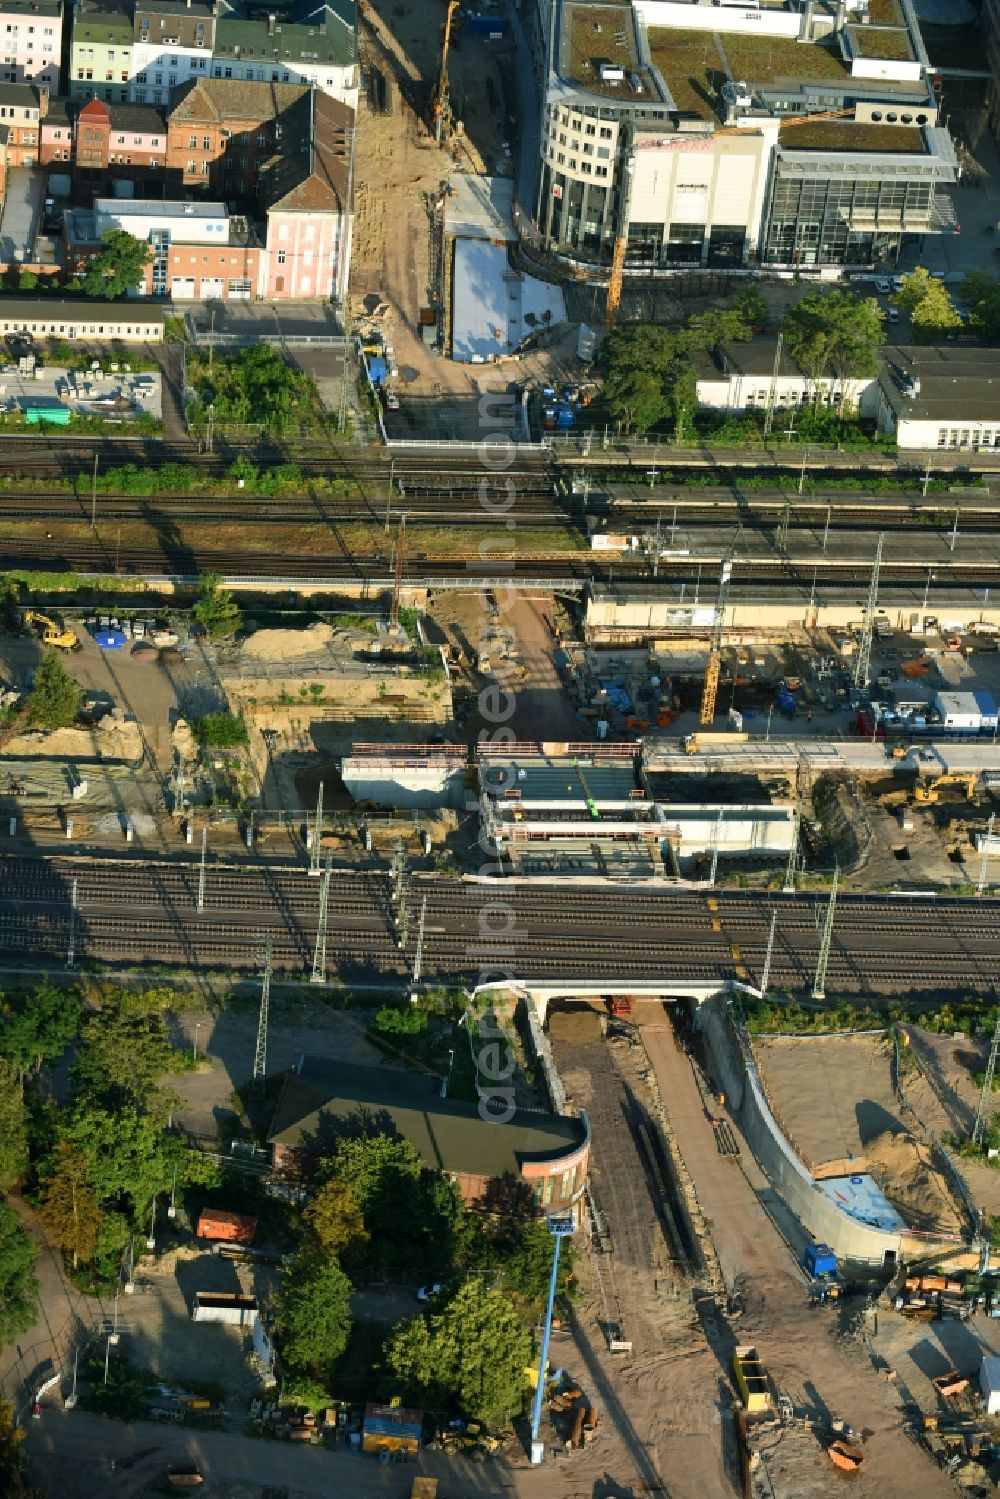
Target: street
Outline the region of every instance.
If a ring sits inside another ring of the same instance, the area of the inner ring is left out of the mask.
[[[350,1494],[353,1499],[399,1499],[416,1472],[439,1476],[455,1499],[494,1499],[510,1490],[509,1473],[496,1463],[484,1466],[423,1452],[417,1465],[381,1467],[375,1458],[341,1448],[335,1452],[215,1432],[186,1431],[151,1423],[121,1424],[88,1414],[47,1407],[40,1422],[28,1423],[28,1476],[50,1499],[89,1499],[99,1495],[125,1499],[138,1495],[171,1465],[191,1461],[214,1483],[241,1482],[327,1498],[332,1494]]]

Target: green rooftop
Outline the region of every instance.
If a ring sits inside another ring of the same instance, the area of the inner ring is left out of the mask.
[[[226,18],[217,23],[214,57],[253,59],[293,65],[299,62],[318,62],[350,67],[356,60],[354,48],[355,34],[339,27],[335,34],[301,24],[282,22],[272,34],[268,22]]]
[[[914,61],[914,56],[908,33],[905,28],[876,27],[870,25],[848,27],[848,34],[855,53],[859,57],[904,61]]]
[[[788,39],[763,36],[750,36],[727,33],[721,37],[733,78],[746,82],[750,88],[768,85],[780,79],[844,83],[851,76],[835,42],[800,42]]]
[[[717,121],[721,116],[721,88],[727,77],[715,34],[703,31],[655,28],[648,31],[648,41],[652,60],[668,87],[681,114]]]
[[[72,45],[82,44],[91,45],[95,44],[120,45],[133,42],[133,22],[128,14],[111,11],[84,11],[74,20],[72,34]]]
[[[904,17],[899,0],[869,0],[868,11],[873,25],[904,25]]]
[[[779,137],[781,147],[788,149],[911,154],[925,154],[926,148],[922,129],[850,120],[816,120],[782,124]]]
[[[562,77],[594,93],[615,97],[632,96],[628,82],[619,83],[602,80],[600,72],[601,64],[608,63],[621,68],[627,74],[639,71],[640,67],[635,41],[632,9],[630,4],[597,6],[571,4],[564,7],[563,16]]]

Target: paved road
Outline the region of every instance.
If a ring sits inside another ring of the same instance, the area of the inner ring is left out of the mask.
[[[779,1388],[789,1393],[797,1407],[828,1412],[872,1433],[866,1442],[867,1468],[850,1486],[856,1496],[919,1495],[924,1499],[953,1492],[949,1481],[903,1433],[894,1388],[878,1378],[861,1350],[853,1355],[829,1334],[830,1326],[806,1305],[806,1287],[788,1249],[759,1200],[769,1186],[744,1145],[743,1168],[719,1153],[690,1059],[676,1046],[671,1029],[657,1025],[660,1017],[651,1009],[641,1032],[673,1128],[676,1144],[696,1188],[701,1209],[711,1226],[714,1243],[728,1288],[738,1282],[748,1311],[735,1328],[741,1340],[756,1343]]]
[[[40,1422],[30,1424],[27,1445],[30,1477],[50,1499],[132,1499],[172,1464],[192,1460],[209,1480],[249,1482],[327,1499],[336,1494],[365,1499],[400,1499],[416,1472],[439,1476],[447,1494],[465,1499],[496,1499],[510,1491],[509,1471],[495,1462],[484,1467],[423,1452],[416,1466],[381,1468],[375,1460],[352,1452],[297,1447],[225,1433],[183,1431],[152,1423],[123,1424],[78,1412],[69,1413],[47,1408]]]

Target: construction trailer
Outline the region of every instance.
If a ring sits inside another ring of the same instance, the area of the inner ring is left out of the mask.
[[[386,1459],[397,1454],[415,1460],[420,1450],[424,1412],[399,1406],[369,1403],[365,1408],[362,1430],[362,1448],[364,1452],[380,1456],[386,1453]]]
[[[195,1322],[223,1323],[227,1325],[252,1327],[258,1318],[259,1308],[256,1298],[233,1293],[200,1292],[196,1293],[192,1317]]]

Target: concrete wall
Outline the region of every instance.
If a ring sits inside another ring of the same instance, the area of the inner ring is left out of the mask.
[[[346,787],[355,800],[374,802],[377,806],[409,808],[434,808],[445,807],[460,809],[465,805],[464,770],[444,765],[407,769],[397,767],[380,770],[372,764],[353,759],[344,759],[342,766],[342,776]]]
[[[824,1196],[780,1129],[768,1105],[755,1063],[739,1040],[724,1002],[714,1001],[699,1008],[694,1021],[704,1035],[715,1072],[730,1099],[733,1112],[758,1162],[813,1240],[827,1242],[840,1258],[882,1263],[887,1252],[909,1258],[930,1253],[935,1242],[954,1250],[954,1241],[873,1229],[850,1217]]]

